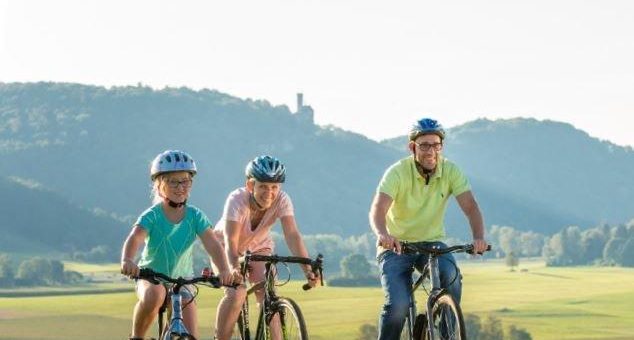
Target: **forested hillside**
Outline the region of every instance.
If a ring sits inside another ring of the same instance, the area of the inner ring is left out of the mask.
[[[83,231],[88,241],[80,247],[107,241],[118,247],[118,237],[129,229],[129,221],[150,204],[149,163],[156,154],[168,148],[184,149],[197,159],[200,172],[195,181],[191,202],[205,211],[214,222],[220,216],[226,194],[244,183],[243,169],[246,163],[258,154],[267,153],[278,157],[286,163],[288,171],[285,189],[293,198],[300,227],[304,234],[332,233],[347,237],[368,232],[367,212],[376,186],[384,170],[393,162],[406,155],[404,137],[378,143],[363,136],[336,128],[315,125],[310,117],[292,112],[287,106],[274,106],[263,100],[240,99],[214,90],[195,91],[185,88],[168,88],[157,90],[142,86],[108,88],[66,83],[0,84],[0,176],[38,183],[49,190],[33,190],[4,179],[0,197],[12,220],[0,226],[5,235],[3,247],[29,241],[44,247],[52,241],[29,231],[35,221],[49,221],[52,235],[63,234],[62,227]],[[478,120],[448,130],[445,154],[460,165],[470,178],[488,224],[507,225],[551,235],[567,225],[591,227],[603,222],[622,223],[634,217],[634,179],[629,174],[634,166],[634,151],[595,139],[567,124],[529,119]],[[453,204],[446,219],[451,235],[464,238],[469,234],[465,219]],[[101,224],[108,236],[86,233],[86,224],[97,226]],[[97,217],[92,212],[95,208],[124,218]],[[73,233],[60,242],[79,248]],[[65,218],[70,210],[84,217],[73,220]]]

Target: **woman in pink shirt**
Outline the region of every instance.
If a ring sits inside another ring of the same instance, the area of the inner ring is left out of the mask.
[[[265,255],[273,254],[274,244],[269,231],[279,218],[288,247],[294,256],[309,257],[294,217],[292,202],[288,194],[281,190],[282,184],[285,180],[285,166],[277,159],[267,155],[257,157],[248,163],[245,171],[246,177],[245,187],[237,189],[229,194],[225,203],[223,214],[214,231],[217,237],[224,245],[227,258],[231,269],[240,269],[239,257],[247,251]],[[216,320],[216,338],[220,340],[230,339],[233,328],[238,319],[241,307],[246,297],[246,288],[242,286],[237,289],[225,289],[225,295],[218,306]],[[264,262],[252,262],[250,266],[247,277],[251,283],[262,281],[264,277]],[[310,266],[303,265],[303,269],[310,285],[314,287],[319,279],[311,270]],[[263,290],[255,293],[259,304],[263,298]]]

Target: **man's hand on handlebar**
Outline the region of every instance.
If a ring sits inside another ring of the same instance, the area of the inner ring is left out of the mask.
[[[388,234],[379,234],[378,237],[377,242],[377,246],[379,246],[387,250],[392,250],[398,254],[401,254],[401,245],[398,239]]]
[[[474,239],[473,242],[474,249],[474,253],[477,254],[481,255],[486,251],[488,250],[488,243],[483,239]]]

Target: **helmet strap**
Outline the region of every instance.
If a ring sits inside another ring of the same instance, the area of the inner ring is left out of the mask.
[[[168,205],[171,207],[175,208],[179,208],[186,205],[187,201],[188,200],[182,201],[184,202],[178,203],[174,202],[168,198],[167,197]]]
[[[425,178],[426,184],[429,184],[429,179],[430,181],[431,176],[435,169],[427,169],[414,158],[415,164],[418,171],[421,175]]]

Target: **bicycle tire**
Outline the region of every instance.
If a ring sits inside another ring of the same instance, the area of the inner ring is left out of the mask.
[[[272,307],[275,315],[279,316],[282,336],[282,340],[308,340],[308,334],[304,318],[298,305],[292,299],[286,298],[279,298]],[[267,323],[266,327],[260,327],[260,322],[258,322],[258,328],[259,330],[257,339],[267,339],[267,334],[272,334],[271,325]]]
[[[429,340],[462,340],[466,339],[466,331],[463,317],[460,306],[455,301],[451,295],[447,293],[441,293],[434,302],[432,312],[432,324],[434,331],[434,339],[430,339],[427,331],[429,323],[425,323],[421,328],[422,332],[418,339]]]
[[[170,340],[195,340],[197,339],[193,336],[189,335],[180,336],[182,335],[170,335]]]

